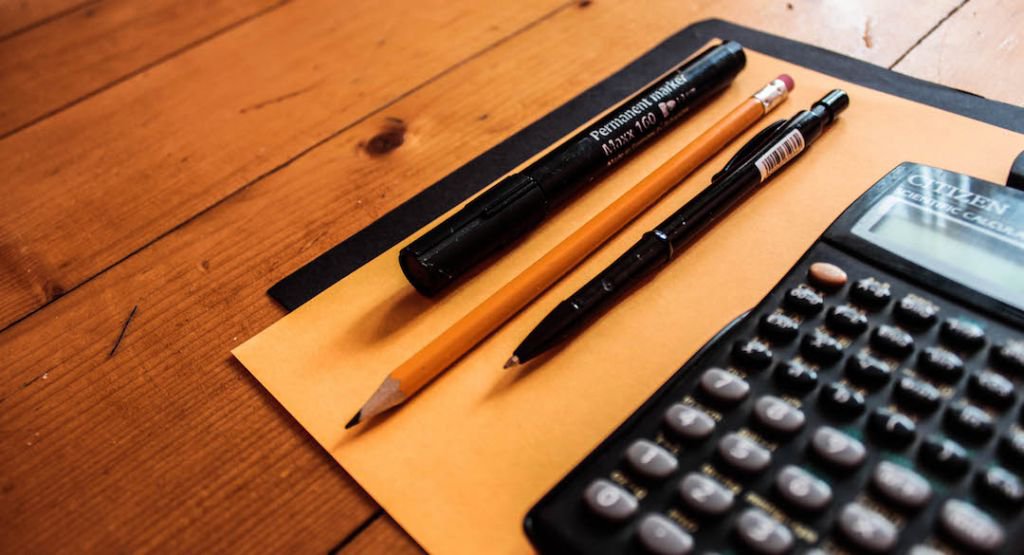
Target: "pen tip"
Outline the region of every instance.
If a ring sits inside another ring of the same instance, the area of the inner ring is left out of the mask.
[[[518,356],[514,355],[508,359],[502,368],[507,369],[519,365],[520,361]]]
[[[361,410],[356,413],[352,419],[345,425],[345,429],[349,429],[357,425],[361,420],[362,412]]]
[[[795,87],[795,82],[791,76],[787,74],[782,74],[777,77],[777,79],[783,82],[788,92],[792,92]]]

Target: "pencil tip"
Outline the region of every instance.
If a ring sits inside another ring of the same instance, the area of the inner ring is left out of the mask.
[[[518,356],[514,355],[508,359],[502,368],[507,369],[516,366],[520,364],[520,360]]]
[[[361,410],[356,413],[352,419],[345,425],[345,429],[349,429],[357,425],[361,420],[362,412]]]

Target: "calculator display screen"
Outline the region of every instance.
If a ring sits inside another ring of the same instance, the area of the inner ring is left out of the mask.
[[[981,225],[992,221],[960,217],[964,212],[944,213],[895,195],[889,195],[882,198],[853,228],[854,233],[902,257],[989,296],[1020,308],[1024,309],[1024,241],[996,225],[995,230]]]

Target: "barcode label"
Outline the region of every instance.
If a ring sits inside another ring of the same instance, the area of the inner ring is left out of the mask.
[[[775,147],[755,161],[755,164],[763,181],[776,171],[789,160],[801,152],[805,146],[804,138],[799,131],[794,129],[787,134]]]

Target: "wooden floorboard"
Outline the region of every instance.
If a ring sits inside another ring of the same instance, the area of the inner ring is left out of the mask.
[[[879,1],[858,3],[843,19],[814,2],[645,2],[641,5],[600,0],[552,12],[545,4],[517,4],[516,14],[445,4],[407,18],[374,17],[386,45],[338,37],[354,27],[327,28],[314,14],[278,21],[293,5],[274,11],[274,24],[257,20],[1,142],[0,157],[41,188],[73,193],[69,201],[52,194],[49,209],[27,190],[15,218],[0,214],[0,261],[17,263],[15,277],[0,276],[0,314],[10,321],[36,310],[1,333],[0,337],[0,513],[5,551],[328,551],[378,511],[374,504],[228,354],[229,350],[283,315],[264,294],[266,287],[465,162],[615,70],[688,22],[716,15],[858,55],[890,65],[948,14],[956,2],[937,2],[927,7]],[[275,75],[295,85],[315,70],[298,62],[258,72],[230,50],[243,44],[267,55],[289,23],[311,31],[320,70],[338,89],[309,99],[305,93],[251,110],[277,112],[249,125],[238,111],[288,94],[285,86],[270,97],[261,76]],[[342,548],[346,552],[417,552],[411,540],[385,517],[377,519]],[[485,47],[465,53],[404,92],[399,83],[456,47],[443,41],[461,28]],[[211,97],[197,99],[208,122],[174,125],[194,79],[226,84]],[[54,176],[29,168],[44,153],[84,144]],[[202,162],[187,170],[170,170],[159,162],[177,159],[182,148]],[[330,58],[355,43],[375,48],[343,63]],[[18,305],[23,281],[50,293]],[[37,241],[44,217],[62,225],[48,241]],[[387,61],[400,76],[361,71],[376,60]],[[372,147],[381,135],[402,138],[390,150]],[[130,121],[144,129],[125,139],[113,135]],[[134,119],[116,119],[120,102],[133,109]],[[414,30],[397,19],[431,19]],[[113,138],[112,154],[100,149],[102,137]],[[521,12],[537,6],[533,26]],[[426,36],[443,43],[435,48],[420,44]],[[77,246],[101,261],[68,251]],[[139,196],[130,186],[157,189]],[[102,189],[76,193],[72,185]],[[157,130],[173,130],[162,142]],[[106,134],[88,130],[101,123]],[[51,302],[61,288],[70,292]]]
[[[1019,0],[971,0],[939,26],[893,68],[898,72],[965,90],[993,99],[1019,105],[1024,103],[1024,3]]]
[[[5,176],[5,203],[19,210],[0,213],[0,329],[73,288],[254,179],[286,163],[303,150],[469,56],[564,4],[564,0],[526,0],[481,11],[476,0],[431,0],[409,14],[403,0],[336,2],[332,0],[300,0],[279,8],[0,142],[0,175]]]
[[[10,37],[45,24],[83,7],[94,3],[99,0],[0,0],[0,41]]]
[[[244,21],[280,4],[284,0],[217,0],[213,1],[149,0],[101,0],[0,43],[0,96],[6,100],[0,107],[0,138],[10,134],[167,58],[234,27]]]

